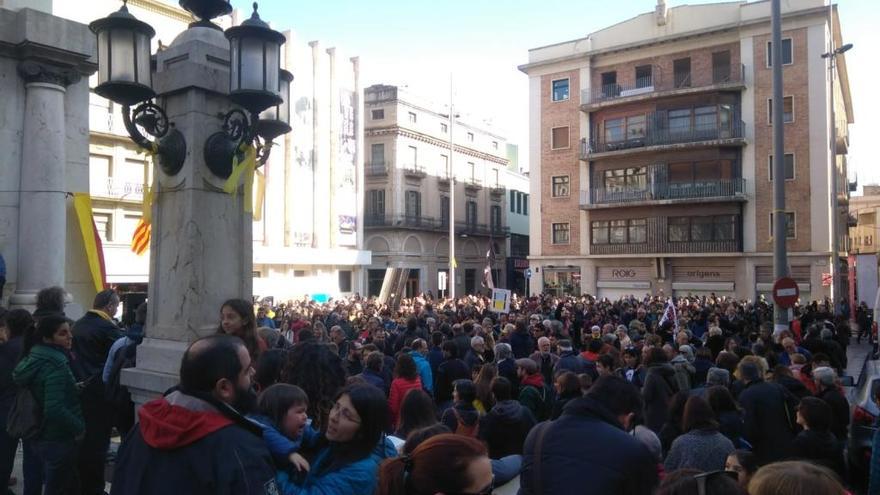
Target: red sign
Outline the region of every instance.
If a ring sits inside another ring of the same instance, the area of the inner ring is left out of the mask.
[[[777,280],[773,285],[772,294],[774,302],[782,308],[790,308],[794,306],[799,296],[799,290],[796,281],[793,279],[788,277],[784,277]]]
[[[824,287],[828,287],[832,286],[833,280],[832,274],[830,273],[822,273],[822,286]]]

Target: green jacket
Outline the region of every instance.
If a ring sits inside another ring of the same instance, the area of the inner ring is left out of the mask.
[[[78,390],[66,356],[59,348],[47,345],[37,344],[31,350],[18,364],[13,373],[13,379],[17,386],[29,388],[38,402],[42,406],[43,426],[39,439],[43,440],[64,441],[72,440],[83,433],[85,427]]]
[[[518,399],[521,405],[530,410],[535,418],[538,422],[549,419],[550,413],[552,406],[552,395],[546,386],[537,387],[533,385],[526,385],[521,387]]]

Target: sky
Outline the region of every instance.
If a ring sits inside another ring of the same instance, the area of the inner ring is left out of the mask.
[[[528,165],[528,77],[516,68],[527,61],[528,49],[583,37],[592,32],[654,9],[656,0],[585,0],[578,2],[551,0],[461,0],[424,1],[382,0],[324,0],[305,2],[298,0],[261,0],[259,14],[277,30],[291,29],[306,40],[320,40],[324,47],[335,46],[348,55],[361,57],[363,87],[380,83],[407,86],[408,91],[444,104],[449,100],[450,73],[454,82],[454,105],[473,125],[489,120],[493,129],[520,147],[520,167]],[[873,0],[838,0],[844,43],[853,43],[855,47],[846,54],[856,123],[851,126],[849,162],[851,176],[858,173],[859,184],[880,183],[880,165],[870,152],[870,142],[880,134],[880,120],[869,117],[880,114],[880,92],[873,83],[880,75],[871,46],[878,46],[874,32],[880,24],[880,6]],[[250,0],[233,0],[232,5],[249,15],[252,9]],[[692,3],[716,3],[706,0],[667,0],[668,7]]]

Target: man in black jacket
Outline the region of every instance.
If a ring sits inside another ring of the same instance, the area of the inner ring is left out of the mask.
[[[462,360],[458,358],[458,346],[452,341],[447,341],[442,344],[442,350],[444,360],[438,367],[437,373],[434,378],[435,382],[434,384],[435,398],[438,405],[443,408],[453,400],[453,385],[456,380],[471,378],[471,371],[466,364]]]
[[[649,495],[657,484],[657,465],[653,456],[643,444],[627,432],[633,425],[633,419],[642,406],[637,387],[616,376],[605,376],[595,382],[585,397],[572,400],[567,404],[561,417],[555,421],[542,423],[529,434],[524,447],[520,495],[575,495],[608,494]]]
[[[173,493],[200,495],[218,494],[265,495],[280,493],[275,481],[275,471],[270,454],[263,441],[261,427],[241,416],[254,399],[251,390],[251,360],[244,343],[236,337],[225,335],[212,335],[194,342],[187,350],[181,363],[179,388],[165,397],[147,403],[139,411],[140,421],[120,447],[112,484],[111,495],[166,495]]]
[[[102,495],[104,491],[104,469],[115,412],[112,405],[105,398],[102,373],[111,347],[116,340],[122,337],[122,333],[113,320],[120,302],[118,294],[111,289],[99,292],[94,298],[93,308],[75,323],[72,330],[73,336],[73,367],[77,380],[85,384],[82,394],[82,410],[86,427],[85,436],[79,450],[78,462],[81,487],[83,495]]]
[[[531,412],[512,397],[512,386],[509,380],[499,376],[492,380],[491,388],[495,404],[489,412],[480,419],[479,432],[479,439],[486,443],[490,458],[497,459],[511,455],[523,454],[523,445],[528,434],[536,422]]]
[[[781,385],[764,381],[758,366],[750,362],[739,364],[738,373],[745,384],[745,388],[739,395],[738,400],[744,412],[745,437],[752,445],[756,460],[761,465],[782,460],[788,457],[794,436],[794,426],[790,412],[794,405]]]
[[[850,421],[850,404],[838,387],[837,376],[834,370],[828,367],[818,367],[813,370],[812,374],[818,390],[815,396],[826,402],[830,407],[832,411],[832,421],[830,427],[830,431],[842,442],[846,441],[848,429]]]

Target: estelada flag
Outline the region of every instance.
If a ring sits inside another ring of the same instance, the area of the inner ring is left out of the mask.
[[[134,232],[131,243],[131,251],[141,256],[149,247],[151,234],[151,225],[141,218]]]

